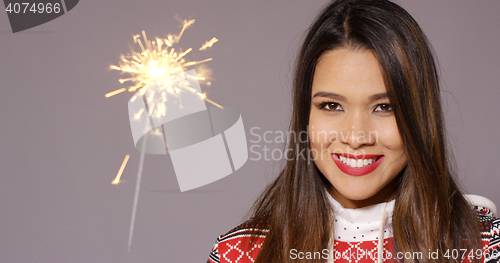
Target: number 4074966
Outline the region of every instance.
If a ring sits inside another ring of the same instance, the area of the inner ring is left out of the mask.
[[[6,12],[19,14],[20,13],[30,13],[28,12],[35,13],[60,13],[61,11],[61,7],[60,3],[53,3],[55,4],[49,3],[9,3],[7,7],[6,8]]]

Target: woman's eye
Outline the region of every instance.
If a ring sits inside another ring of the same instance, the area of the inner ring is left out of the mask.
[[[333,102],[322,102],[318,107],[318,108],[323,109],[327,111],[343,111],[343,110],[340,104]]]
[[[393,110],[391,105],[389,104],[380,104],[375,107],[374,112],[392,112],[392,110]]]

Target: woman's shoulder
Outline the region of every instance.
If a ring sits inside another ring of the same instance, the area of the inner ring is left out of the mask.
[[[253,220],[251,219],[244,222],[223,235],[219,236],[216,240],[208,259],[207,263],[232,262],[254,262],[257,255],[264,241],[265,237],[269,230],[269,222],[264,220]]]
[[[493,245],[500,243],[500,235],[499,231],[500,223],[500,219],[496,217],[497,209],[495,203],[485,197],[477,195],[466,194],[464,196],[468,202],[472,205],[480,223],[481,235],[484,243],[486,241]]]
[[[500,218],[496,218],[495,213],[489,207],[479,206],[475,205],[474,208],[477,214],[478,219],[480,224],[481,235],[483,246],[483,250],[484,262],[500,262]]]

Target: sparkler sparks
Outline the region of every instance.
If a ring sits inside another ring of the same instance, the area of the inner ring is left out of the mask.
[[[123,92],[126,91],[126,88],[122,88],[117,90],[107,93],[108,94],[105,94],[106,99],[107,98],[108,98],[115,95]]]
[[[110,183],[114,185],[115,185],[119,184],[121,176],[128,161],[130,156],[131,155],[127,154],[124,159],[120,168],[115,179]]]
[[[205,43],[202,47],[199,48],[200,52],[201,51],[213,46],[213,44],[217,42],[218,40],[218,39],[214,37],[215,38],[213,38]]]
[[[142,41],[140,34],[133,37],[135,43],[140,47],[140,51],[136,51],[132,50],[129,54],[121,56],[119,66],[111,65],[110,68],[130,75],[129,78],[118,79],[120,83],[131,82],[135,84],[127,89],[131,92],[139,91],[142,96],[148,91],[149,96],[148,101],[150,104],[149,115],[165,116],[167,110],[164,106],[169,96],[177,97],[182,89],[195,93],[201,98],[217,107],[222,108],[222,106],[206,98],[206,94],[198,92],[192,88],[180,77],[176,74],[184,72],[189,67],[213,60],[210,58],[198,61],[189,61],[184,57],[194,49],[190,48],[184,51],[181,49],[176,50],[173,46],[179,42],[185,30],[196,21],[194,20],[184,20],[182,28],[178,35],[168,35],[167,38],[160,38],[156,37],[154,41],[148,39],[146,33],[142,30]],[[214,37],[203,45],[199,50],[206,50],[219,40]],[[123,88],[106,94],[107,98],[125,91]],[[204,80],[204,76],[197,76],[198,80]],[[156,97],[155,101],[151,100]],[[161,96],[154,96],[158,94]]]

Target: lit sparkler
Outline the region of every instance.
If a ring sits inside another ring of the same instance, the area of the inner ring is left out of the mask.
[[[197,95],[202,99],[222,109],[222,106],[207,98],[205,93],[201,93],[189,86],[189,82],[182,78],[190,77],[199,80],[205,80],[205,78],[201,73],[194,77],[184,74],[178,74],[185,72],[187,68],[213,60],[210,58],[198,61],[190,61],[185,58],[193,49],[189,48],[184,51],[180,48],[177,49],[173,46],[179,42],[185,30],[196,21],[194,19],[183,21],[182,27],[178,35],[169,35],[165,38],[161,38],[157,37],[153,40],[148,39],[144,31],[140,34],[133,36],[134,43],[141,49],[137,51],[133,50],[128,55],[121,55],[119,66],[111,65],[110,68],[131,75],[127,78],[119,79],[119,83],[132,82],[133,86],[126,88],[121,88],[104,95],[108,98],[126,91],[139,92],[130,99],[133,103],[139,95],[139,100],[145,97],[149,106],[149,110],[140,109],[133,117],[138,118],[145,112],[150,116],[165,116],[167,109],[165,105],[170,96],[178,97],[182,89],[189,91]],[[128,244],[128,251],[130,251],[136,214],[145,154],[146,141],[143,142],[137,177]],[[118,184],[122,173],[128,160],[129,155],[127,155],[115,179],[111,184]],[[200,51],[206,50],[219,40],[214,37],[199,48]],[[178,107],[182,107],[181,103]]]

